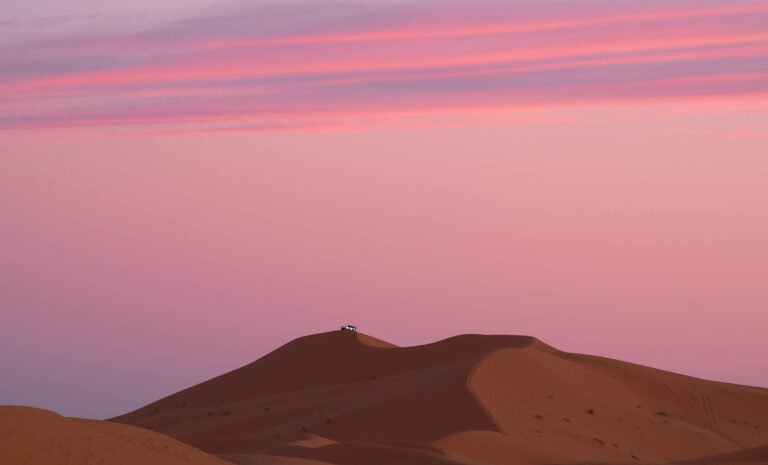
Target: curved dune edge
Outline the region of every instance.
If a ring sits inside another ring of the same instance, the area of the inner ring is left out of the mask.
[[[370,347],[385,349],[395,349],[401,347],[396,345],[363,333],[355,333],[357,339],[362,345]]]
[[[532,445],[539,449],[561,452],[572,461],[666,462],[725,453],[756,445],[760,438],[756,429],[747,429],[742,425],[758,425],[759,419],[768,419],[768,391],[707,381],[604,358],[569,354],[555,351],[498,349],[486,355],[473,368],[467,380],[467,387],[502,433],[516,443]],[[725,422],[720,417],[728,415],[742,419]]]

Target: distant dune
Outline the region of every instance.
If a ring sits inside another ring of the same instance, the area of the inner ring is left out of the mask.
[[[463,335],[421,346],[401,348],[363,334],[337,331],[299,338],[248,365],[165,398],[108,422],[70,420],[50,414],[29,413],[28,423],[72,422],[94,436],[91,443],[126,441],[103,451],[146,448],[145,454],[160,454],[170,447],[176,455],[136,463],[175,464],[174,457],[189,457],[188,464],[221,464],[223,460],[241,465],[522,465],[596,463],[768,464],[768,389],[707,381],[609,359],[562,352],[531,337]],[[14,429],[6,419],[0,435],[0,447]],[[129,424],[162,433],[198,449],[191,448],[156,433],[114,423]],[[80,439],[56,435],[56,440],[63,444]],[[68,463],[38,460],[33,465]],[[0,448],[0,459],[10,452]]]

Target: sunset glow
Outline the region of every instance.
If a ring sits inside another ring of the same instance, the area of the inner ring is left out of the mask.
[[[461,1],[443,2],[439,8],[420,2],[367,3],[298,1],[232,5],[197,16],[168,20],[148,28],[126,28],[104,24],[66,34],[51,36],[42,30],[21,42],[10,39],[2,47],[2,126],[6,131],[23,129],[122,126],[162,130],[183,125],[185,130],[237,125],[262,128],[328,126],[328,113],[347,115],[333,124],[395,111],[415,111],[438,114],[450,107],[515,110],[540,106],[690,99],[728,95],[763,98],[768,88],[768,6],[762,1],[703,1],[593,2],[474,2],[471,9]]]

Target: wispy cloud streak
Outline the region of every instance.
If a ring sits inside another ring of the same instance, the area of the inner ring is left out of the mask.
[[[529,0],[504,1],[386,2],[291,0],[236,6],[143,29],[125,29],[114,32],[71,32],[55,37],[25,32],[23,41],[6,38],[0,48],[0,128],[11,129],[129,126],[160,128],[181,124],[206,129],[227,121],[265,130],[319,126],[380,114],[454,111],[458,108],[526,108],[540,106],[733,97],[768,96],[768,2],[740,0],[651,0],[640,2]]]

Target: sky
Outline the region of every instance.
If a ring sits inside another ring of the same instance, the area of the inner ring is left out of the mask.
[[[768,324],[768,39],[768,1],[731,0],[631,0],[259,1],[12,2],[0,7],[0,404],[34,405],[69,415],[98,418],[116,415],[251,361],[295,337],[355,324],[364,332],[402,345],[423,344],[461,333],[530,334],[564,350],[607,356],[710,379],[768,387],[766,328]]]

